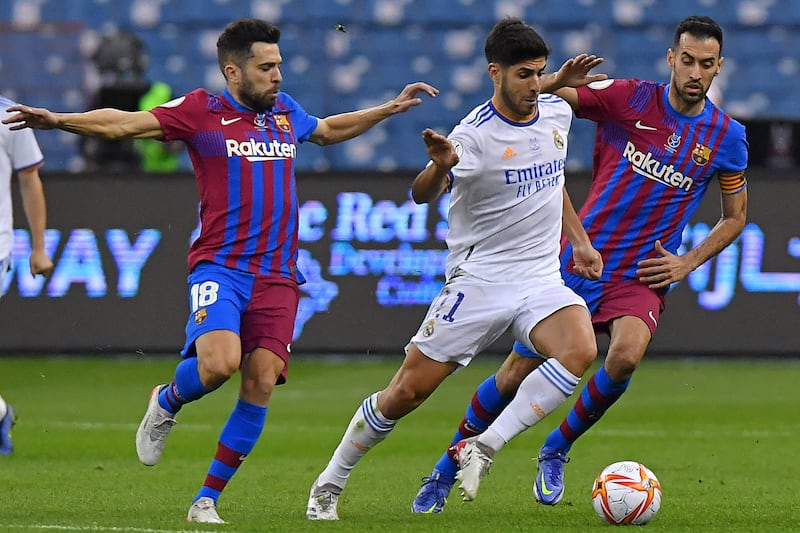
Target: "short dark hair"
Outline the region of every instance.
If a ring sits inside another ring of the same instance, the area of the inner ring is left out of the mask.
[[[704,39],[712,38],[718,41],[721,55],[723,43],[723,30],[716,21],[709,17],[705,16],[689,16],[679,23],[675,30],[673,44],[673,49],[677,48],[679,44],[681,35],[685,33],[697,38]]]
[[[540,35],[530,26],[518,18],[506,18],[497,23],[490,32],[485,43],[485,55],[488,63],[496,63],[504,67],[510,66],[526,60],[550,56],[550,50]]]
[[[277,26],[269,22],[257,19],[239,19],[228,24],[217,41],[217,48],[219,67],[224,72],[224,67],[229,61],[240,67],[244,65],[248,58],[252,56],[252,45],[256,42],[263,42],[271,44],[278,44],[280,37],[280,31]]]

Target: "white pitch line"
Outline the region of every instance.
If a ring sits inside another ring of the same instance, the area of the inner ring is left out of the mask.
[[[789,430],[759,430],[743,429],[739,430],[723,428],[718,429],[687,430],[679,433],[660,430],[645,430],[627,429],[597,428],[591,433],[617,437],[652,437],[667,438],[671,436],[680,436],[696,438],[716,438],[720,437],[731,438],[796,438],[797,432]]]
[[[30,421],[26,419],[28,427],[39,429],[48,429],[94,431],[116,431],[135,432],[139,424],[129,423],[83,422],[45,421]],[[291,430],[296,433],[326,431],[333,432],[341,429],[340,425],[298,425],[287,423],[267,423],[264,430],[273,431]],[[221,422],[219,426],[208,424],[184,423],[179,422],[176,427],[178,431],[201,432],[219,432],[223,426]]]
[[[76,429],[94,431],[104,431],[108,430],[117,431],[135,431],[138,427],[139,423],[117,423],[95,422],[75,422],[53,421],[44,421],[42,422],[34,421],[28,424],[32,427],[51,428]],[[220,429],[209,424],[180,423],[178,427],[186,431],[200,431],[205,432]]]
[[[70,525],[48,524],[4,524],[0,523],[0,530],[6,531],[19,529],[24,530],[65,531],[90,532],[109,532],[132,533],[208,533],[208,530],[188,530],[184,529],[178,530],[117,526],[108,526],[94,525],[88,526]],[[225,533],[240,533],[226,529]]]
[[[790,429],[733,429],[721,427],[717,428],[693,429],[682,431],[680,435],[698,438],[711,438],[715,437],[738,438],[796,438],[797,432]],[[30,427],[42,428],[77,429],[87,431],[121,431],[132,432],[138,428],[138,424],[127,423],[81,422],[47,421],[43,422],[31,422]],[[590,434],[598,434],[621,438],[630,438],[651,437],[666,438],[677,434],[671,431],[627,428],[599,427],[592,430]],[[266,423],[265,430],[269,432],[288,430],[296,433],[300,433],[338,430],[341,426],[327,425],[301,425],[285,423]],[[180,431],[199,432],[218,432],[220,428],[210,424],[180,423],[177,427]]]

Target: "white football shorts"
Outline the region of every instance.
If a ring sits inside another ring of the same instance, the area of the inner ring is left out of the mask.
[[[463,272],[449,280],[431,304],[418,331],[410,340],[430,359],[441,362],[455,362],[463,366],[467,366],[474,356],[486,349],[510,328],[515,339],[535,351],[530,339],[530,332],[538,323],[560,309],[572,305],[586,306],[585,301],[564,284],[560,278],[540,280],[531,279],[504,283],[486,282]]]

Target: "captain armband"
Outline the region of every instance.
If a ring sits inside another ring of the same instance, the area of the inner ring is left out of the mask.
[[[720,189],[723,194],[735,194],[747,187],[745,176],[743,171],[729,174],[720,174],[719,177]]]

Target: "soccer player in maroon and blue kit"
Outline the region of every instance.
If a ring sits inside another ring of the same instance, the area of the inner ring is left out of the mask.
[[[55,114],[46,109],[15,106],[8,109],[17,113],[4,122],[16,124],[11,128],[56,128],[79,134],[115,139],[128,137],[184,141],[189,151],[200,195],[201,232],[189,250],[189,312],[183,356],[170,383],[154,387],[135,441],[140,462],[152,466],[159,460],[167,436],[181,407],[218,388],[239,369],[241,373],[240,397],[220,435],[217,449],[204,482],[189,510],[187,521],[223,524],[215,508],[219,494],[253,448],[264,427],[268,404],[275,385],[285,382],[302,275],[297,269],[298,213],[294,167],[297,145],[305,140],[322,145],[341,142],[358,135],[383,120],[421,103],[420,93],[436,96],[438,90],[422,82],[408,84],[395,99],[377,107],[321,118],[311,116],[287,94],[280,91],[282,59],[278,45],[280,30],[271,23],[247,18],[229,24],[217,41],[219,65],[226,80],[226,89],[216,96],[200,88],[150,111],[128,112],[108,108],[75,114]]]
[[[555,93],[569,102],[578,116],[597,122],[592,181],[589,196],[578,213],[594,247],[601,252],[605,267],[600,280],[589,280],[575,275],[570,245],[563,246],[562,273],[565,283],[586,300],[596,331],[611,336],[604,364],[588,381],[568,416],[548,436],[538,456],[539,467],[532,491],[539,502],[555,506],[564,495],[563,466],[573,443],[586,432],[627,389],[632,375],[655,332],[668,288],[726,247],[741,233],[746,221],[747,190],[744,174],[748,149],[744,128],[705,97],[722,64],[722,29],[709,17],[691,16],[675,28],[673,45],[666,58],[672,74],[668,85],[638,80],[606,80],[583,87],[558,89]],[[509,403],[523,378],[541,363],[548,353],[536,354],[518,342],[498,372],[479,385],[451,443],[481,434]],[[718,222],[702,242],[684,255],[675,255],[681,243],[683,230],[713,179],[719,182],[722,211]],[[422,485],[411,507],[416,513],[441,513],[458,467],[450,452],[443,455]]]

